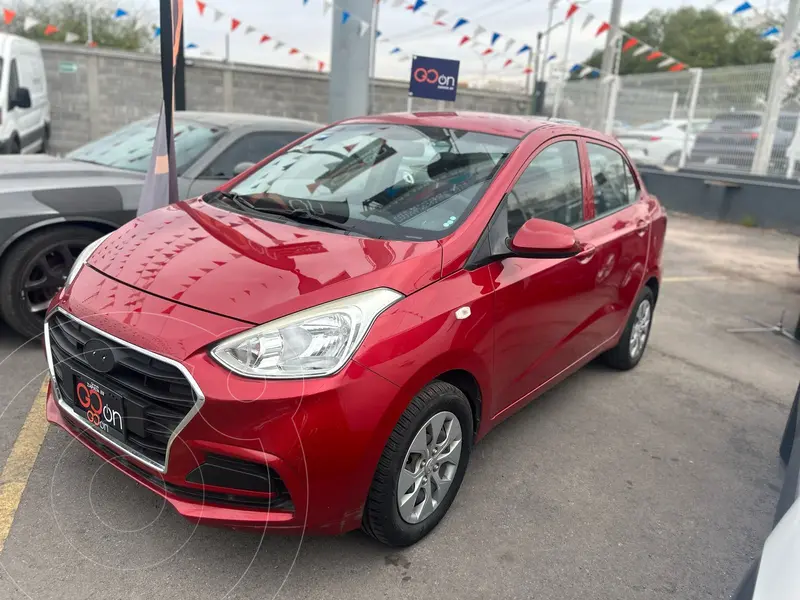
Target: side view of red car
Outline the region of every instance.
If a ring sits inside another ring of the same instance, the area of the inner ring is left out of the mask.
[[[100,456],[165,499],[191,521],[230,526],[335,534],[360,527],[383,543],[401,546],[419,541],[443,518],[461,485],[474,444],[501,421],[597,356],[621,371],[636,366],[644,352],[658,295],[666,216],[656,198],[649,194],[622,147],[613,138],[583,128],[522,117],[468,113],[422,113],[372,116],[344,121],[317,131],[269,157],[215,192],[144,215],[86,249],[49,309],[44,339],[52,378],[46,415]]]

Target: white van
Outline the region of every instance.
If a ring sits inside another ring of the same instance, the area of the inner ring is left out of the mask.
[[[50,134],[50,110],[44,64],[40,47],[36,42],[19,36],[0,33],[0,154],[16,154],[43,151],[47,151]]]

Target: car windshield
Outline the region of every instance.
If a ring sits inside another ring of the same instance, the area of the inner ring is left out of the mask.
[[[455,229],[469,213],[483,193],[504,159],[519,143],[518,139],[475,132],[434,127],[372,123],[337,125],[320,132],[265,164],[229,191],[250,205],[252,212],[282,213],[294,217],[301,215],[323,219],[362,235],[395,239],[438,239]],[[241,202],[230,202],[230,206],[243,210]]]
[[[149,119],[134,123],[77,149],[67,154],[67,158],[116,168],[145,173],[149,168],[158,119]],[[225,133],[225,129],[217,126],[202,124],[189,120],[177,118],[175,122],[175,137],[176,165],[178,174],[182,174],[194,161],[208,149]]]

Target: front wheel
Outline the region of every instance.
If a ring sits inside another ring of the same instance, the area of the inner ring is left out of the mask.
[[[613,368],[621,370],[628,370],[634,368],[640,361],[646,348],[649,337],[655,303],[655,297],[650,287],[644,287],[638,297],[618,344],[603,355],[604,361]]]
[[[400,547],[414,544],[430,532],[444,516],[451,504],[461,484],[468,464],[473,438],[473,419],[469,402],[463,393],[453,385],[439,381],[433,381],[417,394],[399,420],[386,445],[376,470],[364,510],[362,528],[369,535],[386,544]]]

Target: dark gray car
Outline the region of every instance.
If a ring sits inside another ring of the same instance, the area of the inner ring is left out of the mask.
[[[151,154],[156,118],[152,117],[132,124],[75,150],[63,158],[42,155],[0,156],[0,314],[11,327],[27,337],[41,333],[44,312],[81,250],[98,237],[134,218]],[[249,166],[296,139],[318,128],[316,123],[246,114],[181,112],[175,118],[176,160],[181,198],[189,198],[211,191]]]

